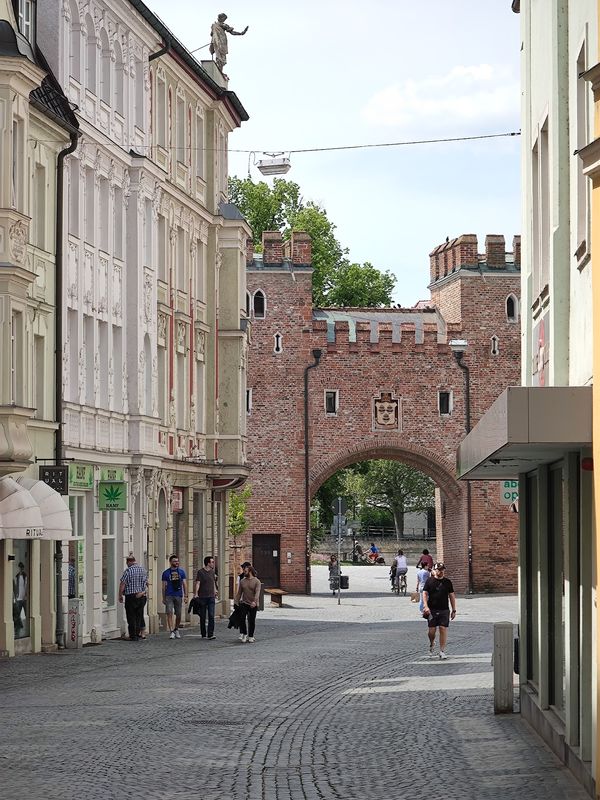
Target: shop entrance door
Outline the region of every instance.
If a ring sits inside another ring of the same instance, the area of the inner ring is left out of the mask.
[[[253,565],[257,572],[258,577],[265,588],[278,588],[280,585],[280,535],[267,535],[255,534],[252,538],[252,557]]]

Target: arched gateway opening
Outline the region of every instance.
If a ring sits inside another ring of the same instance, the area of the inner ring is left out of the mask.
[[[307,234],[293,234],[286,256],[276,234],[271,233],[263,241],[264,253],[247,264],[247,291],[262,291],[268,312],[262,319],[253,317],[246,382],[253,399],[248,414],[248,455],[252,496],[248,506],[249,527],[242,557],[264,559],[258,571],[289,592],[310,592],[310,500],[324,481],[338,470],[356,462],[379,459],[402,461],[429,476],[436,483],[436,558],[443,558],[458,591],[515,591],[517,582],[516,555],[518,517],[504,500],[499,482],[459,483],[455,477],[456,450],[470,426],[474,425],[506,386],[519,383],[519,327],[507,321],[506,296],[518,296],[520,279],[516,253],[505,253],[502,237],[487,237],[485,255],[477,253],[476,237],[468,235],[447,242],[431,253],[431,300],[406,308],[316,309],[312,307],[312,272]],[[280,334],[283,347],[273,348],[273,335]],[[494,355],[490,350],[491,336],[499,343]]]

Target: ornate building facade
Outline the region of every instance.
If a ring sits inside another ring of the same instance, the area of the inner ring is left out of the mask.
[[[83,610],[83,641],[95,641],[124,632],[124,617],[116,595],[126,553],[133,551],[150,575],[149,613],[151,630],[157,630],[162,610],[160,576],[172,551],[191,575],[207,552],[226,564],[226,491],[246,476],[243,399],[246,335],[243,323],[246,225],[226,204],[228,135],[248,116],[212,63],[202,65],[194,59],[154,14],[139,0],[116,0],[103,3],[41,0],[40,38],[71,102],[77,105],[82,135],[78,151],[68,158],[66,204],[63,351],[63,457],[71,463],[69,498],[74,529],[69,556]],[[126,494],[126,510],[100,509],[99,488],[112,481]],[[219,573],[225,598],[226,569]]]

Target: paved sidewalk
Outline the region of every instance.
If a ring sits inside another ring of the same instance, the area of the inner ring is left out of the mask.
[[[259,613],[256,644],[241,644],[223,621],[217,625],[217,641],[201,640],[196,627],[184,632],[182,640],[170,640],[163,634],[138,643],[116,641],[83,650],[0,661],[3,727],[0,748],[0,782],[2,797],[32,800],[169,800],[183,795],[207,800],[382,800],[393,797],[423,800],[439,795],[457,800],[583,800],[588,796],[517,715],[495,717],[492,712],[491,622],[517,618],[515,597],[459,598],[457,621],[451,626],[447,662],[427,658],[426,626],[408,599],[390,594],[386,567],[349,568],[351,591],[343,593],[340,607],[328,591],[325,567],[313,568],[313,596],[287,596],[287,607]]]

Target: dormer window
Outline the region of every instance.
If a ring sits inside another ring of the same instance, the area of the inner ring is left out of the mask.
[[[35,26],[35,7],[34,0],[18,0],[17,14],[19,31],[31,44],[34,44]]]

